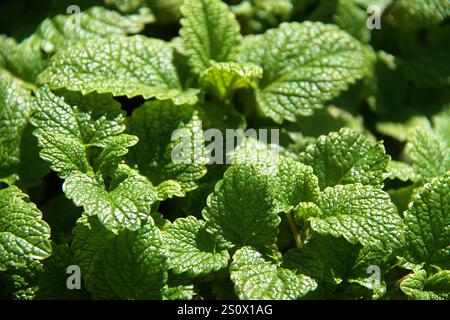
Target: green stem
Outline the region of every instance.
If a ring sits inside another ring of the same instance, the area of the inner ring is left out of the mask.
[[[298,230],[296,225],[291,214],[288,212],[286,212],[286,217],[290,227],[292,233],[297,247],[302,247],[303,245],[302,238],[301,240],[301,235]]]

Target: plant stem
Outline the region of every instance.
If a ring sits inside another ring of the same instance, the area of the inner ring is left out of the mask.
[[[297,247],[302,247],[303,245],[303,244],[300,233],[299,232],[291,214],[288,212],[286,212],[286,217],[290,227],[292,233]]]

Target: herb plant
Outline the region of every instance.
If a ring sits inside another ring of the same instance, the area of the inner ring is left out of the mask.
[[[80,2],[81,12],[67,15],[68,1],[49,1],[45,4],[28,1],[2,2],[0,48],[0,298],[7,299],[450,299],[450,4],[449,0],[246,0],[238,1],[202,0],[107,0]],[[279,144],[244,135],[231,151],[222,143],[211,152],[207,131],[228,139],[228,133],[246,129],[269,130],[279,133]],[[38,7],[32,19],[15,24],[23,6]],[[173,152],[182,146],[183,161],[175,161]],[[369,17],[366,9],[373,4],[380,16]],[[369,18],[379,19],[380,28],[370,29]]]

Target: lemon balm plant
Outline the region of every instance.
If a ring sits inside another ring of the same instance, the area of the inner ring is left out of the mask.
[[[449,4],[447,0],[409,1],[322,0],[240,1],[200,0],[108,0],[88,5],[81,0],[76,19],[65,13],[66,3],[41,8],[42,20],[16,29],[5,24],[0,47],[0,298],[10,299],[446,299],[450,298],[450,123]],[[278,133],[276,141],[261,140],[256,136],[240,136],[232,150],[215,140],[231,132],[270,130]],[[381,29],[367,29],[367,7],[376,5],[379,10]],[[21,14],[11,5],[2,20]],[[215,162],[210,159],[224,154],[232,161]],[[174,150],[180,150],[183,161],[174,161]],[[69,285],[75,277],[81,285]]]

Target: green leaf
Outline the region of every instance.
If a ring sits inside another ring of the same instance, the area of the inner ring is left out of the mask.
[[[387,6],[393,1],[391,0],[338,0],[337,2],[335,15],[333,15],[333,19],[337,25],[359,40],[365,42],[369,42],[371,38],[371,31],[367,26],[367,22],[370,15],[368,14],[367,9],[371,6],[376,6],[379,10],[379,14],[382,15]]]
[[[43,270],[43,266],[40,260],[32,260],[26,265],[15,267],[9,267],[7,272],[0,272],[0,298],[6,300],[32,300],[36,298],[39,288],[37,282],[39,275]]]
[[[73,229],[74,238],[71,244],[71,249],[73,252],[73,257],[74,261],[80,268],[83,275],[89,274],[92,268],[94,259],[97,253],[105,244],[108,240],[113,238],[114,234],[109,230],[99,221],[98,217],[90,217],[86,215],[82,215],[82,217],[78,219],[76,225]]]
[[[222,100],[230,99],[235,90],[248,87],[254,87],[253,79],[262,77],[263,71],[260,67],[253,64],[242,64],[234,62],[225,62],[221,63],[216,63],[204,71],[202,75],[201,83],[204,89],[211,92],[218,98]]]
[[[175,274],[180,274],[185,272],[189,277],[204,276],[214,271],[218,271],[224,268],[228,265],[229,255],[227,251],[221,248],[222,244],[210,233],[204,227],[204,221],[198,220],[191,215],[186,218],[179,218],[163,232],[164,250],[169,268],[173,270]]]
[[[131,37],[110,37],[106,39],[89,39],[81,42],[74,46],[56,53],[52,58],[47,69],[39,75],[38,82],[47,83],[53,89],[65,88],[75,91],[80,91],[85,94],[95,91],[102,93],[111,93],[115,96],[125,95],[129,97],[142,96],[146,99],[155,97],[162,100],[171,99],[178,104],[188,103],[192,104],[197,101],[196,90],[190,88],[184,92],[172,61],[173,57],[173,50],[164,41],[157,39],[151,39],[138,35]]]
[[[190,57],[190,65],[196,73],[200,74],[215,62],[226,62],[235,60],[241,39],[239,24],[235,18],[234,14],[229,10],[228,6],[219,0],[186,0],[181,8],[182,15],[180,35],[183,41],[185,47]]]
[[[192,300],[195,294],[193,285],[179,285],[181,286],[171,287],[167,287],[164,291],[163,296],[163,300]]]
[[[105,3],[108,5],[117,7],[120,11],[126,13],[135,12],[139,7],[144,6],[147,1],[148,0],[105,0]]]
[[[411,201],[414,194],[418,191],[417,187],[418,186],[413,184],[405,187],[403,187],[396,189],[392,189],[388,190],[388,192],[391,198],[392,202],[396,205],[398,212],[403,213],[406,209],[407,211],[408,206]]]
[[[391,122],[377,122],[376,127],[377,131],[385,135],[393,138],[401,142],[405,142],[412,133],[418,127],[422,127],[428,129],[430,126],[429,120],[424,116],[414,116],[409,119],[403,123]]]
[[[53,252],[51,257],[43,262],[43,270],[36,276],[36,282],[38,289],[34,298],[37,300],[59,300],[82,299],[87,299],[90,297],[88,292],[83,287],[79,290],[72,290],[68,288],[67,283],[70,274],[67,273],[68,267],[74,265],[70,248],[65,244],[62,244],[53,246]]]
[[[326,282],[338,284],[345,280],[348,273],[349,264],[354,260],[355,250],[352,250],[352,245],[343,238],[337,238],[315,234],[311,240],[306,243],[304,247],[292,249],[285,253],[282,266],[313,278],[321,282]]]
[[[240,299],[249,300],[285,300],[298,299],[304,296],[309,292],[315,290],[317,286],[316,282],[312,279],[303,275],[296,275],[290,269],[281,268],[276,264],[272,263],[263,257],[260,253],[249,247],[243,247],[236,252],[233,257],[233,261],[230,267],[231,278],[235,285],[235,291]]]
[[[93,171],[88,154],[92,148],[104,148],[96,164],[96,169],[102,169],[106,160],[110,161],[109,170],[113,164],[117,165],[120,157],[124,155],[129,147],[137,143],[137,138],[121,134],[125,129],[124,123],[125,117],[120,105],[109,95],[103,95],[91,94],[84,96],[74,93],[67,93],[65,98],[59,97],[51,92],[45,85],[36,92],[35,111],[32,120],[33,125],[38,128],[33,132],[39,138],[39,145],[42,149],[40,154],[42,158],[50,163],[52,169],[58,173],[60,177],[65,178],[75,173],[87,173]]]
[[[416,174],[412,166],[406,163],[398,161],[391,160],[387,166],[388,178],[392,180],[394,179],[398,179],[402,181],[417,181],[419,178]]]
[[[171,180],[167,180],[161,183],[156,187],[158,196],[158,201],[162,201],[166,200],[175,196],[183,196],[184,194],[182,187],[177,181]]]
[[[281,21],[285,21],[290,19],[295,8],[298,9],[297,3],[294,5],[292,0],[280,0],[276,1],[270,0],[251,0],[249,1],[242,1],[230,6],[230,8],[236,15],[241,25],[244,34],[259,33],[270,27],[278,25]]]
[[[181,17],[180,8],[183,4],[185,0],[146,0],[150,7],[157,17],[157,21],[163,25],[173,23],[177,23]]]
[[[370,56],[359,42],[335,26],[308,22],[300,23],[293,22],[289,23],[283,23],[276,29],[269,30],[262,36],[255,38],[245,48],[241,57],[241,62],[250,62],[260,65],[264,71],[264,76],[259,82],[259,89],[256,93],[256,99],[259,107],[265,115],[271,117],[276,123],[282,123],[285,119],[294,122],[300,115],[311,115],[314,109],[323,107],[325,102],[335,97],[342,91],[347,89],[349,85],[362,78],[366,73]]]
[[[211,129],[217,129],[226,134],[226,129],[234,128],[237,129],[245,129],[247,125],[245,117],[240,113],[236,111],[234,107],[229,105],[224,101],[220,102],[216,101],[206,102],[197,105],[202,110],[200,115],[203,122],[203,126],[204,130]]]
[[[189,106],[178,106],[170,101],[150,101],[133,111],[132,117],[128,119],[128,132],[138,137],[140,141],[135,148],[131,149],[128,158],[129,163],[138,167],[140,172],[144,174],[154,185],[159,185],[169,180],[176,182],[180,187],[175,195],[182,196],[187,192],[193,190],[197,187],[197,181],[207,173],[205,165],[208,161],[204,156],[204,150],[202,124],[195,109]]]
[[[133,170],[127,169],[112,179],[108,188],[102,179],[89,174],[82,173],[78,174],[73,174],[65,179],[63,186],[63,190],[67,198],[71,199],[78,206],[83,206],[86,214],[90,216],[97,215],[100,221],[110,230],[116,232],[122,229],[137,230],[141,224],[141,220],[147,220],[150,214],[150,205],[157,200],[156,190],[148,180]]]
[[[445,176],[433,179],[430,183],[426,184],[413,201],[408,210],[404,214],[406,245],[404,249],[404,255],[407,260],[415,264],[428,263],[426,264],[443,262],[450,259],[450,253],[448,249],[450,242],[450,174],[445,175]]]
[[[344,30],[356,38],[363,42],[368,42],[371,37],[371,31],[367,28],[366,23],[368,16],[366,12],[366,8],[360,7],[357,0],[339,0],[336,8],[336,12],[333,17],[336,24]]]
[[[116,237],[107,240],[105,244],[97,253],[94,259],[91,271],[85,277],[86,286],[91,292],[94,299],[162,299],[163,289],[167,280],[167,274],[164,256],[161,249],[163,240],[159,229],[155,227],[152,222],[148,222],[136,231],[124,230]]]
[[[289,124],[285,127],[290,131],[296,132],[300,131],[303,136],[312,137],[318,137],[321,135],[326,135],[331,132],[338,131],[343,128],[346,127],[362,133],[368,133],[365,129],[362,116],[354,116],[350,113],[333,105],[329,105],[324,108],[319,110],[316,110],[312,116],[299,117],[297,122],[294,124]],[[320,122],[320,126],[316,125]]]
[[[435,133],[440,137],[440,139],[446,143],[448,149],[450,149],[450,106],[446,106],[448,107],[441,112],[435,115],[432,120]]]
[[[46,66],[46,62],[38,51],[33,50],[32,47],[24,43],[18,44],[15,39],[0,35],[0,67],[8,71],[17,78],[30,83],[33,83],[40,72],[44,70]]]
[[[448,270],[439,271],[434,274],[429,274],[424,270],[419,270],[404,279],[400,284],[401,289],[409,298],[417,300],[446,300],[450,299],[450,271]]]
[[[418,127],[413,133],[406,147],[405,152],[407,155],[413,162],[412,166],[420,178],[421,181],[426,181],[434,177],[442,175],[447,171],[450,170],[450,149],[442,139],[431,130],[426,130]]]
[[[38,73],[45,68],[45,63],[40,54],[34,51],[27,44],[17,44],[14,39],[1,35],[0,40],[0,136],[0,180],[9,184],[17,183],[25,187],[37,185],[43,176],[48,173],[48,169],[39,158],[36,140],[32,136],[28,121],[33,109],[32,104],[33,98],[30,90],[34,88],[34,81]],[[34,171],[29,170],[31,165],[36,166]]]
[[[426,44],[422,47],[418,45],[414,45],[414,55],[400,60],[400,64],[407,79],[412,81],[422,87],[432,87],[447,86],[450,82],[450,67],[447,62],[447,58],[449,49],[442,49],[440,43]]]
[[[118,166],[122,159],[128,152],[128,148],[133,146],[139,141],[136,137],[131,135],[121,134],[122,135],[114,136],[110,137],[105,147],[94,162],[94,171],[108,174],[112,174]]]
[[[280,161],[279,167],[272,185],[277,203],[278,207],[277,212],[288,212],[300,202],[306,202],[313,201],[318,198],[320,190],[318,184],[318,180],[314,174],[312,168],[304,165],[288,157],[282,157]]]
[[[252,165],[259,169],[259,175],[267,175],[270,180],[270,184],[274,197],[277,212],[288,212],[300,202],[307,202],[314,201],[318,196],[320,191],[317,178],[313,173],[312,168],[301,163],[287,156],[282,155],[276,145],[267,145],[252,138],[248,138],[243,140],[241,144],[230,155],[234,164],[243,165],[243,164]]]
[[[50,229],[46,222],[43,221],[41,213],[34,204],[28,201],[28,197],[15,186],[11,186],[0,191],[0,271],[5,271],[9,267],[25,265],[33,259],[40,260],[48,258],[51,254],[50,233]]]
[[[445,0],[396,0],[390,12],[397,24],[407,26],[415,27],[436,25],[445,19],[450,15],[450,3]]]
[[[36,186],[49,171],[46,165],[39,157],[39,152],[36,139],[32,135],[32,130],[29,124],[29,119],[33,109],[33,98],[30,91],[24,86],[24,82],[14,77],[8,72],[0,69],[0,181],[18,182],[22,186]]]
[[[368,280],[371,274],[367,272],[368,267],[375,265],[379,267],[383,275],[388,267],[386,262],[391,252],[384,250],[378,250],[372,247],[362,247],[358,244],[354,246],[341,237],[337,238],[329,236],[325,236],[318,234],[314,234],[303,247],[289,250],[283,257],[283,261],[282,266],[313,278],[321,283],[340,284],[346,281],[360,282],[363,283]]]
[[[230,163],[237,165],[252,165],[260,169],[261,173],[266,175],[275,174],[279,168],[279,164],[284,161],[289,161],[286,157],[282,155],[282,149],[277,143],[270,143],[273,141],[263,141],[270,139],[259,132],[259,138],[257,133],[253,134],[250,130],[246,132],[242,131],[241,140],[239,144],[227,155],[230,159]],[[269,128],[267,134],[271,133]]]
[[[373,291],[372,295],[372,299],[378,299],[384,296],[387,290],[387,285],[383,278],[385,277],[389,277],[389,273],[395,264],[395,260],[393,254],[393,250],[380,249],[375,247],[365,246],[358,251],[356,258],[351,269],[352,276],[349,282],[352,283],[356,283],[368,289]],[[378,280],[376,274],[378,267],[380,272]],[[375,275],[375,278],[371,277]]]
[[[46,19],[40,24],[35,33],[24,42],[37,49],[35,51],[42,50],[47,53],[51,54],[74,45],[78,44],[83,40],[94,38],[94,39],[138,33],[144,29],[146,23],[154,22],[154,17],[149,9],[143,9],[137,14],[125,16],[113,11],[100,7],[92,7],[77,14],[67,15],[68,14],[59,15]]]
[[[207,204],[203,212],[203,215],[207,221],[207,227],[218,233],[227,241],[236,246],[249,245],[258,248],[266,248],[274,244],[278,233],[278,227],[280,219],[276,212],[274,204],[274,198],[270,186],[270,182],[267,176],[260,175],[257,169],[251,166],[239,166],[231,166],[224,174],[224,179],[220,181],[216,184],[214,192],[208,197]]]
[[[338,185],[334,187],[328,187],[321,193],[317,201],[317,206],[321,209],[320,216],[310,218],[311,227],[315,231],[321,234],[337,237],[342,236],[349,242],[354,244],[359,242],[364,246],[384,247],[391,246],[399,247],[403,241],[403,225],[401,219],[397,214],[396,209],[389,196],[386,192],[376,188],[359,184],[351,184],[349,185]]]
[[[384,175],[390,158],[385,152],[384,146],[381,142],[375,143],[369,140],[361,134],[355,131],[343,127],[339,132],[333,132],[326,136],[320,136],[317,140],[316,144],[309,146],[299,159],[304,163],[312,167],[315,175],[319,178],[319,184],[322,190],[329,186],[357,183],[379,187],[383,186]]]

